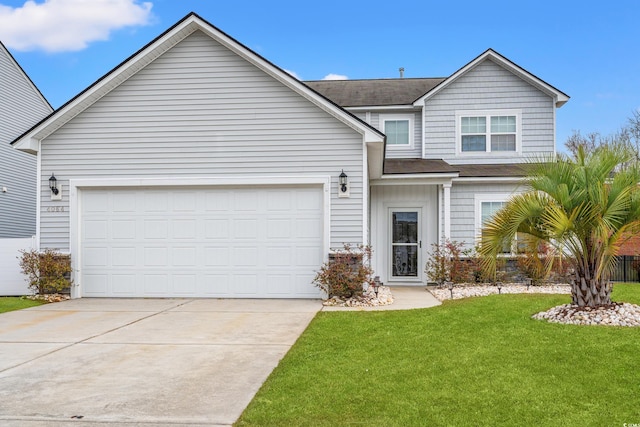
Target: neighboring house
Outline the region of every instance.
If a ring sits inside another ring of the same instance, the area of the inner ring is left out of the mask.
[[[36,156],[14,149],[10,144],[13,140],[53,111],[50,105],[2,43],[0,41],[0,238],[16,238],[33,236],[36,232]]]
[[[362,81],[301,82],[192,13],[13,142],[17,148],[38,154],[41,162],[38,236],[40,248],[56,248],[70,253],[75,272],[72,296],[305,298],[322,296],[311,282],[321,263],[344,244],[372,243],[375,251],[374,268],[388,284],[420,284],[429,246],[445,237],[473,242],[483,214],[492,210],[515,190],[520,177],[517,167],[529,154],[555,151],[555,111],[568,97],[490,49],[447,79],[401,79]],[[55,172],[58,194],[50,192],[48,179]]]

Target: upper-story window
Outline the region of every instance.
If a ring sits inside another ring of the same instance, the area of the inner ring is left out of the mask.
[[[414,115],[410,114],[385,114],[380,116],[380,128],[387,138],[387,148],[392,150],[403,149],[414,149]]]
[[[521,129],[520,116],[520,110],[499,110],[494,111],[462,111],[456,112],[457,130],[457,153],[489,153],[493,152],[510,153],[520,152]]]

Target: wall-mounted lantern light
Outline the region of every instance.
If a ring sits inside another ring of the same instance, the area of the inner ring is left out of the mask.
[[[340,175],[339,176],[339,189],[338,196],[341,197],[349,197],[349,186],[348,177],[344,171],[345,170],[342,170]]]
[[[53,173],[49,179],[49,187],[52,193],[52,194],[57,195],[59,194],[59,191],[57,187],[57,180]]]
[[[53,173],[52,174],[48,181],[49,181],[49,187],[51,191],[51,200],[62,200],[61,186],[58,186],[58,184],[57,179]]]

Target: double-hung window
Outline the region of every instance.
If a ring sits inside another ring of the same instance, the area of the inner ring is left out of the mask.
[[[513,153],[520,151],[520,112],[516,110],[485,111],[465,111],[456,113],[458,141],[458,153],[488,153],[492,152]]]
[[[476,235],[479,241],[481,239],[485,224],[506,204],[506,200],[510,197],[510,194],[475,194],[476,220]],[[518,248],[517,243],[517,235],[515,239],[515,242],[506,242],[501,251],[504,254],[509,254],[514,252]]]
[[[414,131],[414,115],[410,114],[384,114],[380,116],[380,123],[381,129],[386,136],[387,144],[387,148],[393,150],[411,149],[414,148],[414,139],[413,135]]]

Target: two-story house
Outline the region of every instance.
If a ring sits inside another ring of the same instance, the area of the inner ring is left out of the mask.
[[[374,264],[378,273],[390,284],[422,282],[426,254],[434,243],[447,239],[465,243],[467,247],[474,247],[479,240],[482,223],[496,211],[518,187],[524,172],[521,164],[555,152],[555,132],[556,110],[569,100],[568,96],[493,50],[489,49],[446,78],[319,81],[305,82],[311,87],[386,135],[384,169],[381,178],[370,180],[371,196],[371,244],[376,250]]]
[[[74,270],[73,297],[170,297],[303,298],[322,296],[311,282],[321,263],[344,244],[372,244],[376,255],[372,266],[387,284],[420,284],[429,245],[446,238],[474,243],[482,219],[495,210],[517,187],[521,171],[516,167],[531,153],[554,152],[555,112],[569,97],[493,51],[486,52],[447,78],[354,81],[302,82],[192,12],[16,140],[14,146],[40,156],[38,245],[42,248],[55,248],[70,253]]]

